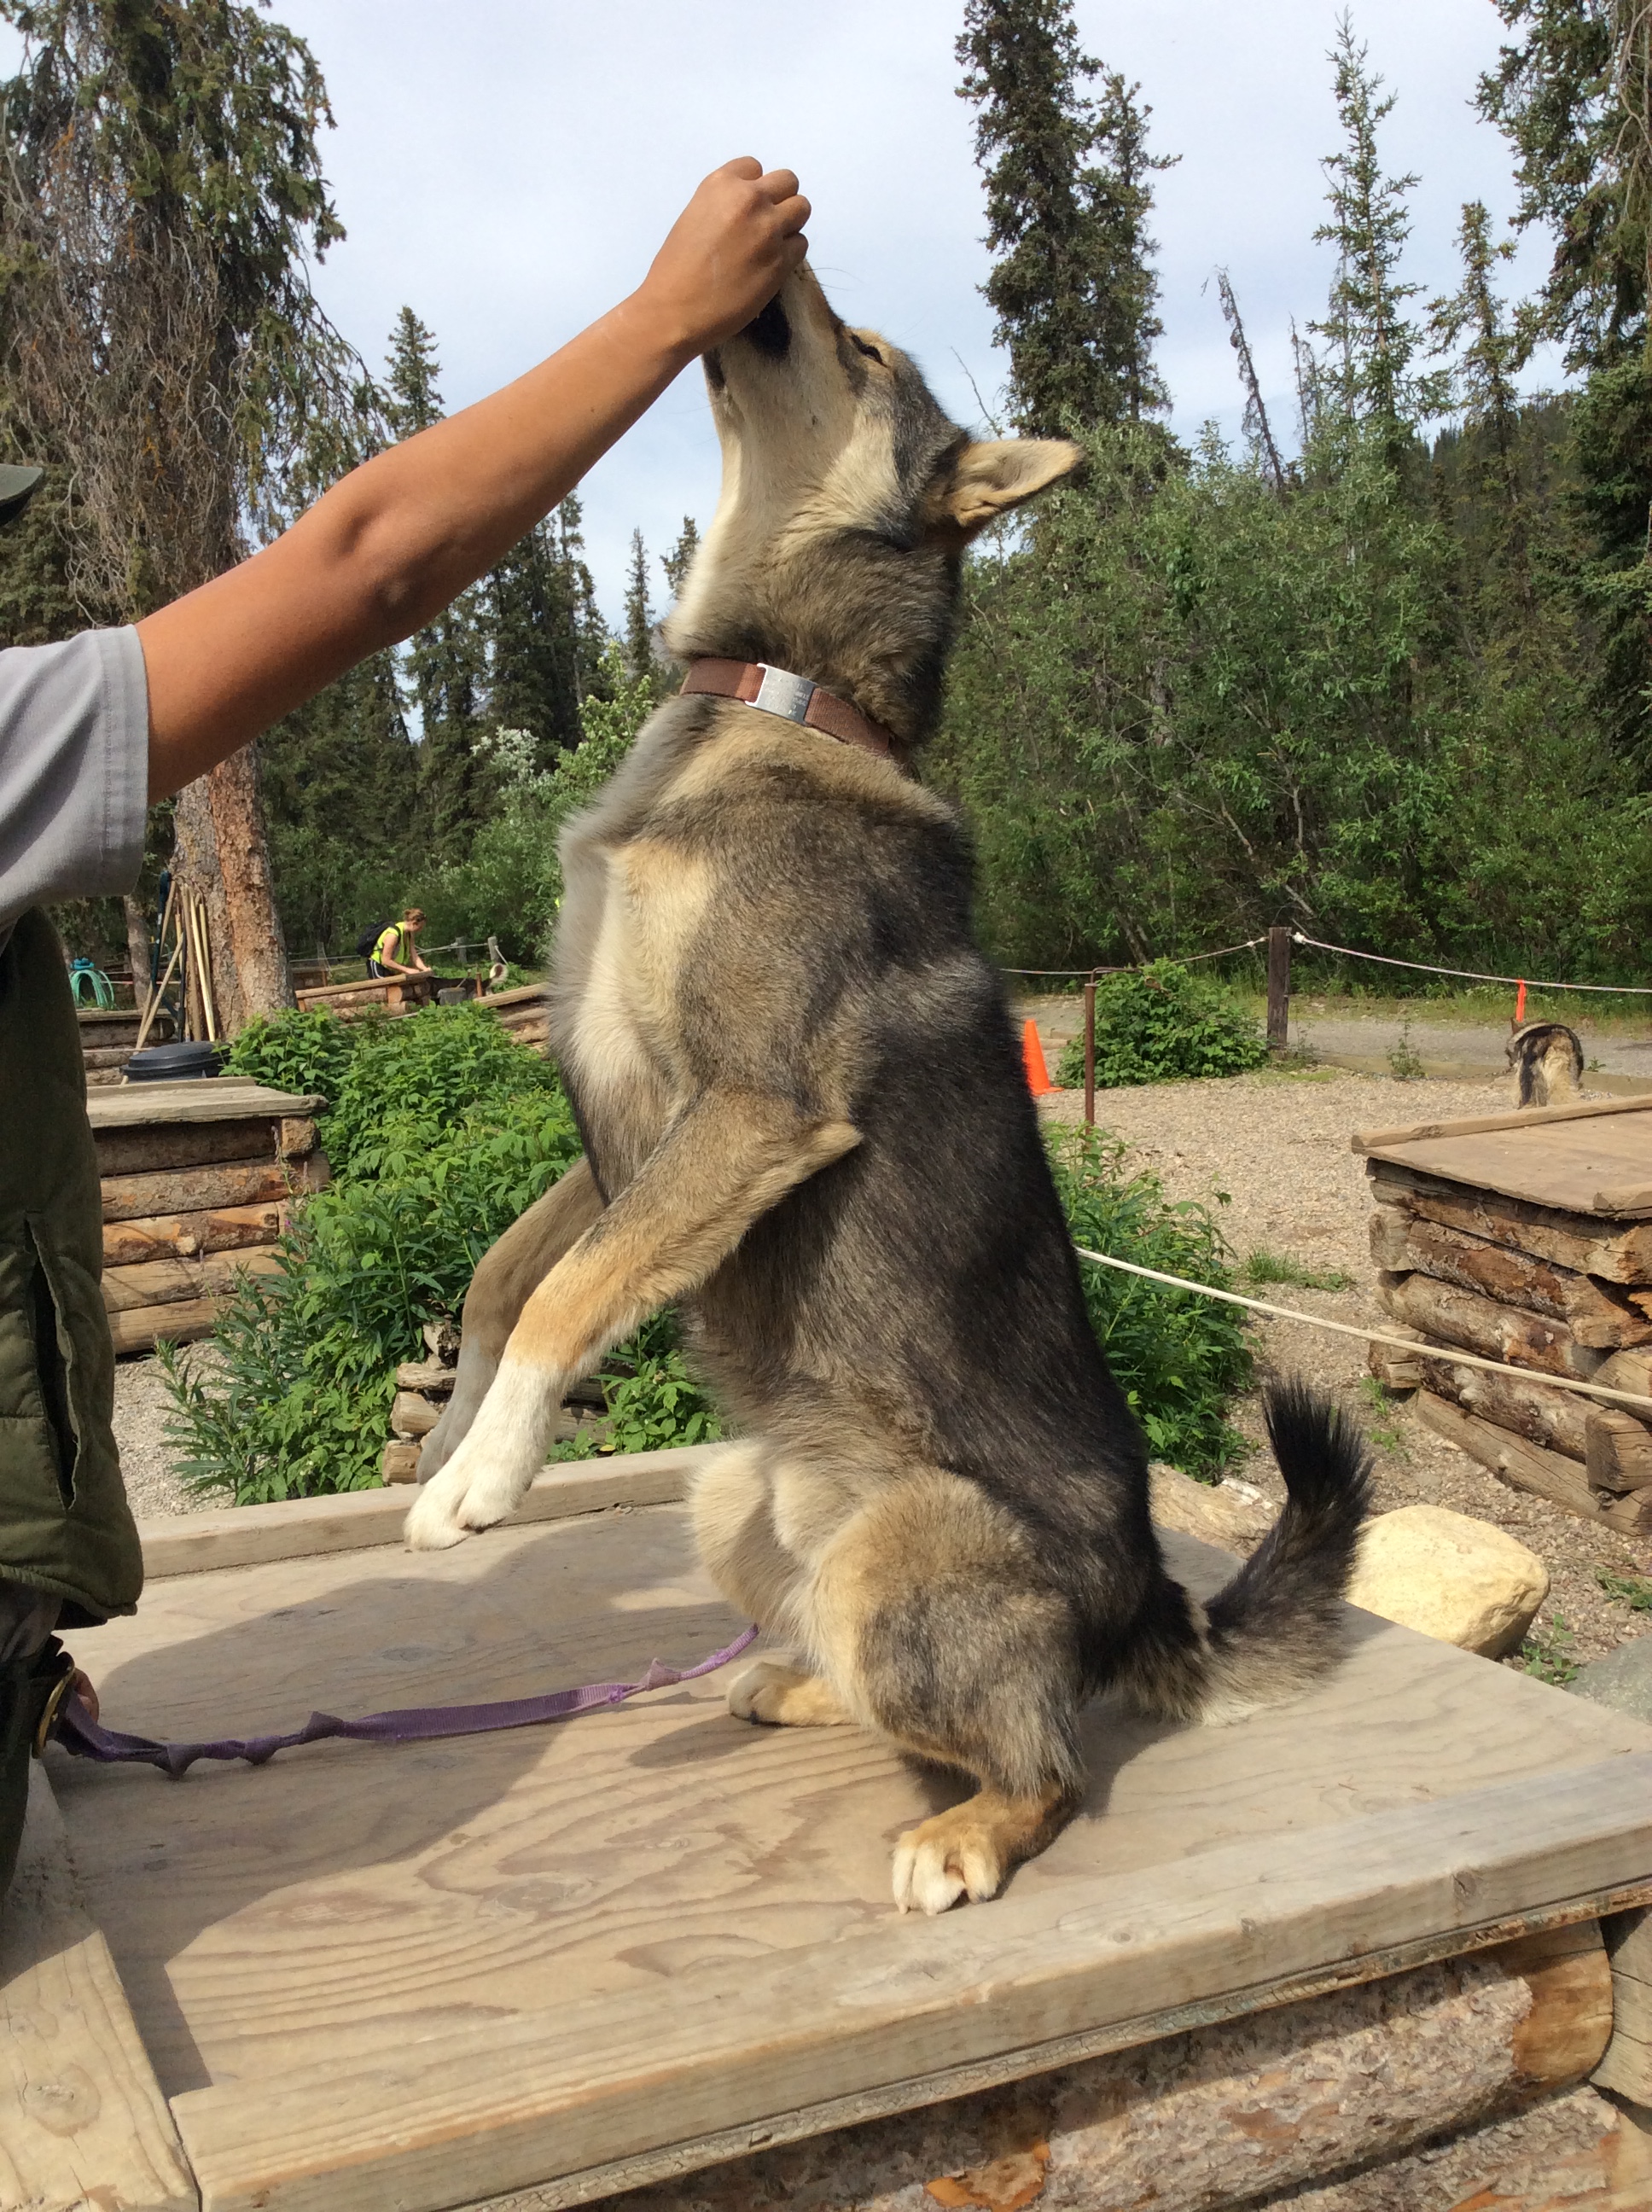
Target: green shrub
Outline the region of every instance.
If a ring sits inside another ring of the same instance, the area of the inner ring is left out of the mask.
[[[319,1129],[335,1176],[345,1180],[392,1172],[392,1161],[441,1144],[468,1110],[487,1102],[562,1096],[554,1066],[506,1030],[483,1003],[472,1002],[455,1006],[431,1006],[412,1015],[353,1024],[359,1031],[328,1115]]]
[[[359,1024],[348,1024],[329,1011],[317,1010],[254,1017],[236,1038],[228,1060],[228,1072],[288,1092],[320,1095],[331,1104],[335,1103],[361,1031]]]
[[[219,1358],[208,1380],[189,1376],[164,1352],[175,1408],[169,1431],[182,1479],[203,1489],[230,1491],[238,1504],[371,1486],[378,1484],[398,1363],[420,1355],[423,1322],[459,1310],[473,1269],[491,1243],[577,1158],[580,1144],[564,1096],[544,1091],[492,1099],[465,1108],[436,1143],[411,1115],[388,1116],[379,1133],[372,1175],[344,1178],[304,1204],[284,1239],[277,1272],[246,1279],[220,1316],[211,1339]]]
[[[1154,1455],[1194,1475],[1212,1480],[1244,1447],[1225,1418],[1228,1401],[1251,1380],[1252,1363],[1240,1310],[1082,1261],[1080,1268],[1090,1317],[1113,1370],[1145,1431]],[[1102,1133],[1052,1128],[1047,1139],[1058,1189],[1075,1244],[1219,1288],[1231,1287],[1228,1248],[1214,1213],[1200,1203],[1169,1201],[1156,1176],[1123,1173],[1124,1143]]]
[[[1126,1087],[1183,1079],[1233,1075],[1260,1066],[1268,1059],[1265,1040],[1239,1000],[1224,987],[1173,963],[1163,961],[1100,981],[1096,994],[1096,1082],[1099,1088]],[[1066,1043],[1056,1079],[1062,1086],[1077,1087],[1084,1080],[1083,1034]]]

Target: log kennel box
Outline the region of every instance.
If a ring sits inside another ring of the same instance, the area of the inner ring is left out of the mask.
[[[1373,1345],[1371,1370],[1394,1389],[1416,1389],[1422,1419],[1507,1481],[1576,1514],[1634,1534],[1652,1534],[1652,1425],[1626,1408],[1525,1380],[1519,1371],[1571,1376],[1652,1398],[1652,1096],[1359,1133],[1352,1143],[1365,1156],[1375,1202],[1370,1231],[1381,1304],[1417,1343],[1413,1354]],[[1461,1351],[1508,1363],[1508,1375],[1492,1375],[1453,1360]]]
[[[537,2212],[645,2191],[613,2212],[930,2212],[931,2206],[1229,2212],[1353,2170],[1395,2172],[1385,2204],[1412,2205],[1411,2153],[1446,2136],[1470,2170],[1453,2201],[1558,2208],[1510,2172],[1505,2116],[1533,2112],[1546,2147],[1567,2112],[1588,2123],[1567,2174],[1603,2212],[1643,2212],[1631,2124],[1602,2094],[1652,2102],[1645,1996],[1652,1979],[1652,1729],[1351,1608],[1346,1661],[1303,1698],[1219,1729],[1146,1724],[1102,1699],[1086,1714],[1090,1796],[1068,1830],[992,1905],[899,1919],[889,1906],[889,1838],[968,1786],[848,1728],[758,1729],[726,1713],[729,1668],[558,1726],[392,1747],[331,1741],[249,1767],[201,1765],[175,1784],[148,1768],[98,1768],[51,1747],[36,1770],[24,1864],[0,1926],[0,2207],[6,2212],[426,2212],[477,2203]],[[140,1613],[70,1638],[114,1727],[175,1741],[292,1727],[314,1708],[347,1715],[637,1679],[654,1655],[681,1666],[729,1643],[740,1626],[697,1565],[683,1494],[708,1447],[546,1469],[513,1522],[449,1553],[404,1553],[404,1492],[380,1490],[149,1522]],[[1173,1572],[1207,1595],[1233,1571],[1223,1551],[1166,1531]]]
[[[325,1186],[330,1170],[316,1136],[315,1117],[326,1103],[317,1096],[288,1094],[231,1078],[94,1090],[88,1101],[101,1182],[104,1228],[102,1287],[116,1351],[125,1353],[151,1349],[159,1338],[183,1343],[206,1335],[241,1273],[269,1273],[292,1200]]]

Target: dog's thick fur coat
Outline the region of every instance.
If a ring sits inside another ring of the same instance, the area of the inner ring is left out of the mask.
[[[1585,1063],[1582,1042],[1570,1027],[1547,1019],[1527,1022],[1511,1034],[1505,1050],[1510,1072],[1512,1102],[1516,1109],[1568,1103],[1579,1098]]]
[[[603,796],[564,835],[566,896],[550,991],[551,1035],[586,1139],[586,1158],[485,1259],[466,1303],[460,1373],[450,1411],[427,1443],[410,1540],[440,1547],[507,1516],[538,1468],[563,1389],[663,1302],[679,1302],[692,1352],[744,1436],[700,1480],[692,1506],[702,1558],[734,1605],[796,1647],[800,1664],[759,1663],[730,1694],[735,1713],[780,1725],[855,1723],[977,1778],[978,1794],[900,1839],[896,1901],[932,1911],[995,1893],[1015,1863],[1044,1848],[1079,1797],[1081,1703],[1110,1684],[1168,1718],[1224,1717],[1298,1690],[1329,1662],[1368,1478],[1355,1432],[1300,1390],[1275,1394],[1269,1424],[1291,1498],[1275,1530],[1206,1611],[1167,1575],[1150,1520],[1145,1443],[1096,1343],[999,978],[970,936],[971,857],[957,815],[905,771],[935,717],[968,537],[1072,469],[1078,450],[1051,441],[973,443],[942,415],[914,366],[875,335],[845,329],[805,268],[751,327],[706,362],[726,461],[722,501],[666,635],[677,654],[766,661],[828,684],[894,733],[900,757],[885,760],[729,700],[683,696],[657,712]]]

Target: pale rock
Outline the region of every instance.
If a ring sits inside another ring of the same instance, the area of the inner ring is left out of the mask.
[[[1550,1577],[1542,1560],[1508,1533],[1468,1516],[1432,1504],[1414,1504],[1368,1521],[1362,1533],[1354,1573],[1346,1594],[1351,1603],[1412,1630],[1488,1657],[1497,1657],[1518,1645],[1549,1591]]]
[[[1160,1526],[1237,1553],[1247,1554],[1266,1534],[1275,1516],[1274,1509],[1253,1489],[1225,1482],[1213,1486],[1199,1482],[1164,1462],[1154,1462],[1150,1468],[1151,1517]]]

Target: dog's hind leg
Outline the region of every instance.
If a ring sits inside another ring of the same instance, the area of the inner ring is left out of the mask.
[[[827,1676],[853,1717],[915,1754],[974,1774],[981,1786],[972,1798],[923,1822],[898,1838],[892,1870],[896,1906],[939,1913],[966,1895],[976,1902],[994,1897],[1015,1864],[1043,1850],[1075,1810],[1083,1788],[1077,1721],[1083,1687],[1068,1601],[1032,1556],[1019,1525],[974,1483],[937,1471],[898,1480],[853,1516],[823,1557],[807,1594],[805,1620]]]
[[[526,1299],[470,1433],[416,1502],[406,1522],[407,1540],[414,1548],[441,1548],[509,1516],[542,1464],[556,1408],[568,1384],[587,1372],[606,1349],[661,1306],[694,1289],[729,1255],[751,1223],[799,1182],[842,1156],[860,1140],[847,1122],[807,1116],[789,1101],[750,1091],[720,1090],[704,1092],[676,1119],[633,1181],[608,1206]]]
[[[731,1447],[690,1482],[689,1504],[700,1557],[732,1605],[766,1628],[789,1633],[793,1621],[793,1601],[805,1571],[804,1561],[781,1541],[774,1515],[774,1452],[761,1440]],[[777,1725],[835,1725],[851,1718],[830,1689],[818,1677],[767,1658],[744,1671],[728,1692],[728,1711],[737,1717]]]
[[[453,1392],[440,1420],[426,1439],[418,1462],[421,1485],[437,1474],[467,1434],[494,1379],[510,1334],[531,1293],[601,1213],[604,1203],[587,1162],[582,1157],[495,1243],[478,1265],[464,1303],[460,1355]]]

